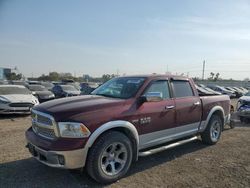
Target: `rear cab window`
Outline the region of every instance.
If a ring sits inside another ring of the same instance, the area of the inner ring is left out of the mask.
[[[171,83],[173,89],[173,93],[176,99],[177,98],[190,97],[194,96],[194,93],[189,81],[185,80],[172,80]]]

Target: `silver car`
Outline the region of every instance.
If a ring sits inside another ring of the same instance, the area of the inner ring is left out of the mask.
[[[19,85],[0,85],[0,114],[29,114],[32,107],[39,104],[39,102],[37,98],[31,94],[31,90],[30,92],[26,87]]]

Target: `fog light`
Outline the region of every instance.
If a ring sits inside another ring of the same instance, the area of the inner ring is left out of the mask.
[[[60,165],[64,165],[65,163],[65,161],[64,156],[60,155],[58,155],[58,161]]]

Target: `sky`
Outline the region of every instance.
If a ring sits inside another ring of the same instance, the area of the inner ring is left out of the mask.
[[[175,74],[187,74],[193,77],[202,77],[202,61],[206,61],[205,77],[209,76],[210,72],[219,72],[222,78],[244,79],[250,76],[250,1],[246,0],[144,0],[74,0],[70,1],[62,0],[45,0],[41,1],[29,0],[0,0],[0,67],[16,68],[27,77],[38,76],[54,71],[61,72],[69,72],[77,76],[88,74],[92,76],[100,76],[104,74],[117,74],[124,75],[162,73],[171,72]]]

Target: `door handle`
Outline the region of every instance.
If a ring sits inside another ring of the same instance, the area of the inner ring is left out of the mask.
[[[168,110],[175,108],[175,106],[171,105],[169,106],[165,106],[165,109]]]
[[[195,106],[201,105],[200,104],[201,103],[199,101],[192,104]]]

